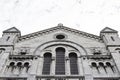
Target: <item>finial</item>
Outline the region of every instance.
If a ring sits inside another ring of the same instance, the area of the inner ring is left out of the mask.
[[[59,23],[58,26],[63,26],[63,24],[61,23]]]

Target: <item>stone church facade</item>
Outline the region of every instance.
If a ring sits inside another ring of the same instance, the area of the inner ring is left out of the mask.
[[[95,35],[73,29],[66,27],[61,24],[56,25],[58,26],[52,28],[22,36],[21,37],[21,33],[17,28],[13,27],[4,31],[3,32],[2,36],[0,39],[0,80],[120,80],[120,39],[117,31],[107,27],[100,31],[100,36]]]

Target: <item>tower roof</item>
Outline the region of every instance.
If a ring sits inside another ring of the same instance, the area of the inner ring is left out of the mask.
[[[20,33],[20,31],[15,27],[13,27],[8,29],[4,31],[2,32],[4,33]]]
[[[106,27],[99,33],[116,33],[119,32],[115,30],[108,27]]]

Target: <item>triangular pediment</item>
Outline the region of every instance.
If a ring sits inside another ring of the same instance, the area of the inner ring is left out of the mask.
[[[58,24],[58,26],[44,30],[33,33],[26,35],[20,37],[22,38],[18,39],[21,41],[35,37],[42,35],[44,35],[57,31],[61,30],[62,31],[73,33],[76,35],[76,34],[79,35],[80,35],[90,38],[100,41],[101,39],[99,36],[91,34],[81,31],[74,29],[63,26],[63,24]]]
[[[20,33],[20,32],[17,28],[13,27],[9,29],[8,29],[2,32],[5,33]]]
[[[106,27],[100,32],[103,33],[117,33],[117,31],[108,27]]]

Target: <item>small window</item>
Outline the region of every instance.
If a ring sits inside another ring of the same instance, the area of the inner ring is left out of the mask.
[[[101,61],[99,64],[99,66],[104,67],[104,65]]]
[[[25,69],[26,67],[26,72],[28,72],[29,67],[29,63],[27,62],[25,63],[24,64]]]
[[[92,64],[91,62],[92,67],[97,67],[97,64],[93,62]]]
[[[16,63],[12,62],[8,65],[11,66],[13,67],[15,64]]]
[[[19,61],[17,64],[18,67],[21,67],[22,65],[21,61],[20,63]]]
[[[9,35],[6,40],[7,42],[10,38],[10,37]]]
[[[26,52],[20,52],[21,55],[26,55]]]
[[[115,39],[111,36],[112,41],[115,41]]]
[[[65,35],[61,34],[60,34],[55,37],[58,39],[64,39],[65,37]]]

